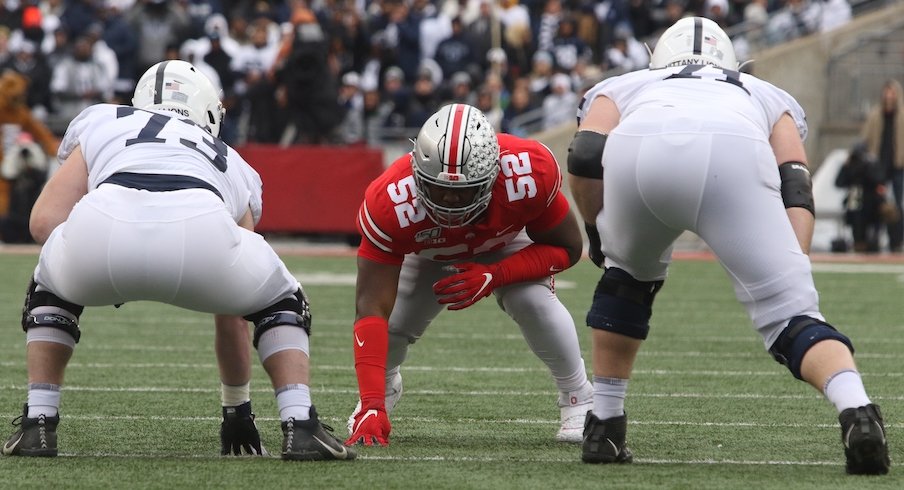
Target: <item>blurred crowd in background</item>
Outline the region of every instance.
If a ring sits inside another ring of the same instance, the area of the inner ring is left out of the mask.
[[[375,144],[385,138],[407,138],[442,104],[452,101],[472,103],[484,110],[499,130],[521,135],[572,120],[582,90],[610,74],[647,67],[648,55],[644,42],[652,46],[659,33],[683,15],[706,15],[733,33],[741,60],[753,49],[843,24],[852,17],[848,0],[410,0],[5,0],[0,3],[0,68],[14,70],[30,78],[27,105],[59,136],[79,110],[98,102],[129,102],[137,78],[146,68],[163,59],[183,59],[200,66],[223,91],[227,117],[221,135],[228,143],[333,144]]]

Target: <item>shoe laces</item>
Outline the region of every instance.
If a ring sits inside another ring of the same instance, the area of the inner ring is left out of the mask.
[[[23,415],[18,415],[11,421],[11,425],[15,427],[21,427],[21,426],[23,422]]]
[[[44,414],[40,414],[38,417],[38,427],[40,443],[42,448],[47,448],[46,427],[46,418]]]
[[[291,448],[293,444],[294,434],[294,425],[295,421],[294,417],[289,417],[286,422],[287,426],[286,427],[286,438],[285,445],[287,450]]]

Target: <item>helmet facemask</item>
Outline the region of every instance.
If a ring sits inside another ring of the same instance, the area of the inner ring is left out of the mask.
[[[418,200],[432,220],[438,225],[449,228],[457,228],[474,222],[488,207],[492,194],[492,189],[499,171],[499,147],[495,132],[483,113],[474,107],[462,104],[452,104],[442,108],[425,123],[417,137],[411,159]],[[452,202],[446,199],[447,192],[463,200],[460,202]]]

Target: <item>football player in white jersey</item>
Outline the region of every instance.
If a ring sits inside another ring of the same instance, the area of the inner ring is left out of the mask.
[[[172,59],[151,67],[138,82],[132,106],[101,104],[88,107],[70,123],[60,148],[61,167],[48,182],[32,211],[30,230],[43,247],[25,301],[22,323],[27,343],[28,396],[18,429],[2,448],[3,455],[56,456],[61,386],[65,368],[80,337],[79,317],[85,306],[115,305],[140,300],[156,301],[196,311],[213,313],[218,334],[216,343],[223,383],[247,384],[249,374],[248,320],[254,324],[253,344],[274,388],[284,436],[280,457],[291,460],[352,459],[357,456],[323,428],[313,407],[308,382],[310,311],[303,289],[265,240],[253,230],[262,213],[261,178],[236,151],[217,138],[224,113],[220,98],[210,81],[189,63]],[[224,441],[240,445],[252,443],[240,432],[225,434]],[[258,440],[256,448],[227,447],[223,450],[262,452]],[[225,420],[250,416],[250,404],[247,413],[224,414]],[[257,436],[252,417],[247,431]],[[224,399],[238,394],[224,390]]]
[[[808,256],[814,223],[812,190],[803,143],[807,129],[803,110],[788,93],[750,75],[740,73],[730,39],[714,22],[700,17],[683,18],[663,33],[652,52],[650,68],[604,80],[587,92],[578,111],[579,127],[569,150],[568,165],[573,194],[591,240],[591,259],[605,270],[595,292],[586,322],[592,329],[594,404],[585,421],[582,460],[589,463],[627,463],[633,459],[627,445],[624,399],[636,354],[648,333],[653,301],[666,276],[674,240],[686,229],[701,237],[713,251],[733,281],[737,298],[744,306],[770,354],[796,377],[809,383],[834,404],[838,412],[849,474],[886,474],[890,465],[881,411],[869,400],[853,358],[852,342],[821,316]]]

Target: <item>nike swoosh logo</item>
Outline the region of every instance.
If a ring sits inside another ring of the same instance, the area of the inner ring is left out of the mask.
[[[477,290],[473,296],[474,297],[478,297],[485,288],[489,285],[493,278],[493,275],[489,273],[483,273],[484,277],[485,277],[485,281],[481,287]]]
[[[364,415],[358,422],[355,426],[353,432],[357,432],[358,430],[365,420],[372,416],[376,417],[378,413],[376,409],[369,409]]]
[[[346,459],[348,454],[344,446],[342,446],[340,450],[337,450],[330,445],[321,440],[315,436],[311,436],[325,448],[337,459]]]
[[[512,228],[514,227],[514,225],[510,225],[500,231],[496,232],[496,235],[497,237],[502,235],[506,233]]]
[[[355,340],[358,346],[359,347],[363,347],[365,343],[364,341],[360,340],[356,332],[354,335],[355,336]]]
[[[549,272],[554,273],[560,272],[564,269],[553,266],[550,266],[549,271]]]
[[[2,452],[5,455],[11,455],[17,446],[24,436],[24,431],[17,439],[13,441],[9,441],[4,444]]]

